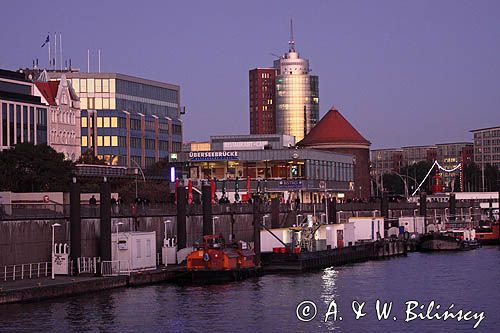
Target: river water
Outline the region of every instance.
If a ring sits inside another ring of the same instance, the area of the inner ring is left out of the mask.
[[[360,263],[303,274],[269,275],[236,283],[208,286],[180,286],[165,284],[136,288],[127,288],[41,302],[0,306],[0,332],[251,332],[401,332],[500,332],[500,252],[498,247],[484,247],[475,251],[442,253],[411,253],[404,257]],[[416,319],[405,322],[419,313],[418,307],[424,304],[423,316],[431,300],[436,302],[431,314],[441,314],[453,304],[451,313],[473,311],[466,317],[471,320]],[[377,320],[376,299],[389,304],[392,300],[392,310],[387,320]],[[366,304],[360,309],[365,315],[356,320],[352,307],[353,301]],[[314,306],[309,303],[303,303],[298,312],[302,319],[312,319],[306,323],[297,318],[297,305],[304,301],[314,302],[317,310],[313,320]],[[419,302],[416,308],[406,313],[408,300]],[[325,315],[329,307],[332,313],[337,309],[337,315],[331,314],[324,323]],[[481,311],[484,317],[475,330],[473,326],[479,321]],[[437,303],[441,308],[436,311]]]

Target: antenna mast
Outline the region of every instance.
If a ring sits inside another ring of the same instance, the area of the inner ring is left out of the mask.
[[[295,52],[295,43],[293,33],[293,21],[294,20],[290,19],[290,33],[289,48],[289,52]]]

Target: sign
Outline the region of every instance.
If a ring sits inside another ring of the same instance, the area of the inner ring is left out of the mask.
[[[171,166],[170,169],[170,182],[175,182],[176,178],[176,171],[174,166]]]
[[[319,187],[321,190],[325,190],[326,188],[326,182],[324,181],[320,181],[319,183]]]
[[[54,253],[53,256],[52,263],[55,275],[66,275],[69,273],[68,264],[68,254],[60,253]]]
[[[224,160],[237,160],[239,159],[237,151],[224,151],[214,152],[208,151],[210,152],[190,152],[189,155],[189,160],[192,161],[203,161]]]
[[[223,142],[223,150],[257,150],[264,149],[264,147],[270,142],[266,141],[242,141],[238,142]]]
[[[301,189],[302,187],[302,181],[300,180],[281,180],[278,185],[280,188],[287,189]]]
[[[177,153],[171,153],[170,156],[170,160],[177,160]]]

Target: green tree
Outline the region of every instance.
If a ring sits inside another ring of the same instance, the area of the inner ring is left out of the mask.
[[[409,191],[412,192],[411,189],[415,190],[423,180],[431,168],[434,162],[424,161],[420,161],[418,162],[402,168],[400,174],[410,177],[416,180],[416,182],[409,179],[408,182]],[[429,175],[425,181],[420,188],[420,191],[424,191],[431,194],[432,176],[434,175],[435,169]]]
[[[100,165],[104,165],[106,164],[104,160],[103,159],[99,159],[98,157],[94,155],[92,148],[89,148],[83,153],[77,161],[76,163],[79,164],[89,164]]]
[[[64,191],[68,189],[74,170],[74,166],[73,162],[64,159],[64,154],[56,152],[54,149],[44,144],[40,145],[35,145],[31,143],[20,143],[7,150],[0,152],[0,189],[16,192],[58,191]]]

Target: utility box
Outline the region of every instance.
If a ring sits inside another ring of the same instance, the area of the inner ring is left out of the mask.
[[[329,249],[341,248],[344,247],[354,245],[355,242],[354,237],[354,223],[341,223],[337,224],[322,225],[318,231],[319,235],[319,239],[326,239],[326,247]]]
[[[128,232],[112,233],[112,261],[120,261],[120,270],[136,271],[143,270],[156,269],[156,232]]]
[[[166,238],[168,239],[164,239],[163,243],[162,252],[162,262],[165,267],[169,264],[176,264],[177,262],[177,245],[176,238]]]
[[[349,223],[354,223],[354,236],[355,242],[362,241],[374,241],[380,238],[384,238],[384,217],[349,217]]]

